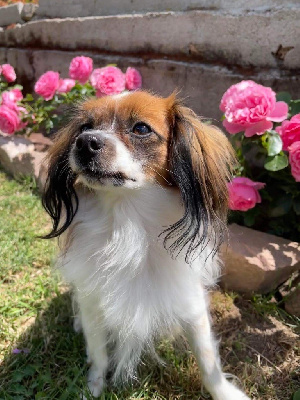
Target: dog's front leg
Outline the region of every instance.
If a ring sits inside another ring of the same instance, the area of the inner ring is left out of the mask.
[[[215,341],[212,334],[210,324],[209,317],[206,311],[203,309],[203,315],[199,316],[195,321],[186,324],[185,329],[188,340],[196,358],[202,374],[203,383],[212,396],[214,400],[250,400],[246,395],[227,380],[221,368],[220,359]]]
[[[88,360],[91,364],[88,374],[88,386],[94,397],[99,397],[105,386],[105,380],[108,364],[108,359],[106,346],[107,342],[106,332],[105,332],[98,315],[94,315],[89,309],[81,313],[81,320],[86,343]]]

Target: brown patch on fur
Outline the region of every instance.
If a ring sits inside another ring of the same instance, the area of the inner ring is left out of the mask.
[[[62,153],[67,152],[74,138],[74,123],[68,125],[64,128],[57,132],[56,136],[55,137],[53,145],[50,148],[47,154],[46,160],[50,164],[54,164]]]
[[[114,96],[89,100],[83,106],[84,111],[88,114],[93,116],[96,125],[110,126],[114,120],[116,125],[115,132],[135,158],[141,161],[144,167],[144,172],[148,180],[153,180],[162,185],[166,186],[170,185],[171,179],[167,168],[168,164],[167,158],[168,154],[168,139],[170,131],[169,120],[169,106],[170,100],[141,91],[132,93],[122,96]],[[137,122],[143,122],[150,126],[155,133],[147,138],[136,138],[128,134]]]
[[[217,127],[205,124],[199,118],[192,110],[182,105],[177,100],[173,93],[168,100],[174,102],[171,108],[172,111],[171,116],[173,120],[174,127],[179,133],[185,137],[185,141],[188,143],[193,165],[194,173],[201,184],[204,206],[212,215],[216,214],[220,219],[225,219],[228,211],[228,194],[227,183],[230,179],[233,166],[235,161],[235,157],[233,149],[230,143],[226,137]]]
[[[109,129],[113,126],[114,134],[121,140],[132,155],[142,163],[146,177],[164,186],[172,186],[172,176],[170,172],[168,153],[173,130],[178,128],[189,144],[195,173],[202,184],[205,204],[210,209],[224,213],[228,203],[226,183],[228,179],[228,168],[232,163],[233,151],[226,137],[217,128],[203,124],[193,111],[181,105],[174,92],[167,98],[163,98],[144,91],[137,91],[125,95],[109,96],[91,99],[83,103],[75,120],[57,135],[57,139],[49,154],[49,160],[54,161],[60,153],[70,147],[75,134],[79,131],[80,125],[91,121],[94,129]],[[146,138],[137,138],[131,135],[132,128],[138,122],[143,122],[150,126],[155,133]]]

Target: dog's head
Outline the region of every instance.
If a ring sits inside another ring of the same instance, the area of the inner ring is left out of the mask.
[[[232,161],[232,150],[226,137],[216,128],[201,122],[192,110],[182,105],[173,94],[166,99],[142,91],[88,100],[78,107],[77,111],[69,125],[57,134],[57,138],[49,154],[49,172],[43,199],[44,207],[53,219],[53,231],[45,237],[57,237],[69,227],[77,210],[78,200],[74,184],[80,183],[94,190],[113,190],[117,188],[137,189],[151,185],[178,188],[181,194],[184,210],[182,218],[165,231],[165,240],[173,239],[171,250],[180,249],[188,245],[188,254],[206,242],[209,229],[221,232],[227,212],[228,201],[227,182]]]

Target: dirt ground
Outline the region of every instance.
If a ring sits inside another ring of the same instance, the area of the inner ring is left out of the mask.
[[[211,307],[215,331],[220,339],[220,343],[223,365],[230,366],[230,373],[240,377],[250,393],[253,399],[262,399],[261,394],[265,392],[264,400],[289,400],[295,391],[300,389],[300,351],[299,322],[282,312],[269,300],[264,302],[264,297],[259,297],[258,301],[251,301],[238,296],[224,294],[220,291],[214,291],[211,297]]]

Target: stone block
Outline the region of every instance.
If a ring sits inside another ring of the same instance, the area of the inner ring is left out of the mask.
[[[0,25],[1,27],[11,25],[9,24],[14,24],[22,22],[21,14],[22,12],[23,7],[23,3],[19,2],[11,5],[1,7],[0,10]]]
[[[255,12],[238,14],[222,13],[212,10],[201,10],[182,12],[167,12],[79,18],[53,19],[38,20],[0,32],[0,46],[73,50],[81,49],[105,53],[141,56],[148,58],[165,56],[185,60],[208,62],[214,62],[225,65],[237,65],[245,67],[277,68],[294,70],[300,68],[300,43],[297,39],[300,35],[300,8],[295,7],[259,13]]]
[[[34,146],[35,150],[39,152],[43,152],[47,151],[52,144],[53,142],[48,138],[43,135],[44,134],[38,133],[32,133],[30,136],[30,142],[34,144]]]
[[[295,99],[300,97],[300,75],[271,69],[260,72],[253,70],[244,71],[236,68],[231,69],[217,65],[210,65],[198,62],[188,62],[160,59],[146,59],[138,57],[101,55],[86,51],[61,51],[53,50],[11,49],[0,48],[0,63],[9,62],[15,67],[21,82],[28,83],[27,89],[32,90],[33,85],[40,75],[48,70],[60,71],[62,77],[68,77],[69,64],[72,58],[79,55],[85,55],[93,58],[95,68],[102,67],[108,64],[117,64],[124,72],[128,65],[139,69],[143,78],[143,88],[153,91],[165,97],[178,88],[181,97],[185,99],[185,103],[201,116],[212,119],[215,124],[219,123],[221,115],[219,104],[222,96],[229,86],[236,83],[245,78],[254,80],[259,83],[272,87],[276,91],[289,91]]]
[[[44,175],[40,174],[40,169],[46,154],[38,151],[35,151],[34,144],[26,138],[19,136],[0,136],[0,164],[4,170],[13,176],[33,176],[36,180],[39,187],[42,187],[44,180]]]
[[[287,312],[300,318],[300,284],[292,293],[285,298],[285,303],[284,301],[285,309]]]
[[[26,22],[30,21],[35,15],[38,8],[38,5],[33,3],[25,3],[22,10],[21,15],[22,20]]]
[[[227,290],[233,290],[242,293],[250,294],[254,292],[257,293],[268,293],[277,287],[288,279],[294,271],[300,270],[300,244],[296,242],[291,242],[285,239],[237,225],[232,223],[229,228],[229,245],[222,248],[222,258],[224,261],[224,274],[221,281],[221,285]]]
[[[247,0],[236,0],[233,2],[229,0],[166,0],[162,1],[158,0],[112,0],[108,1],[98,0],[39,0],[39,6],[38,15],[42,17],[57,18],[77,17],[98,16],[137,13],[171,11],[185,11],[198,9],[224,10],[234,13],[239,13],[242,11],[248,12],[254,10],[263,12],[271,9],[295,7],[299,6],[298,0],[290,1],[285,0],[284,5],[282,0],[251,0],[251,3]]]

